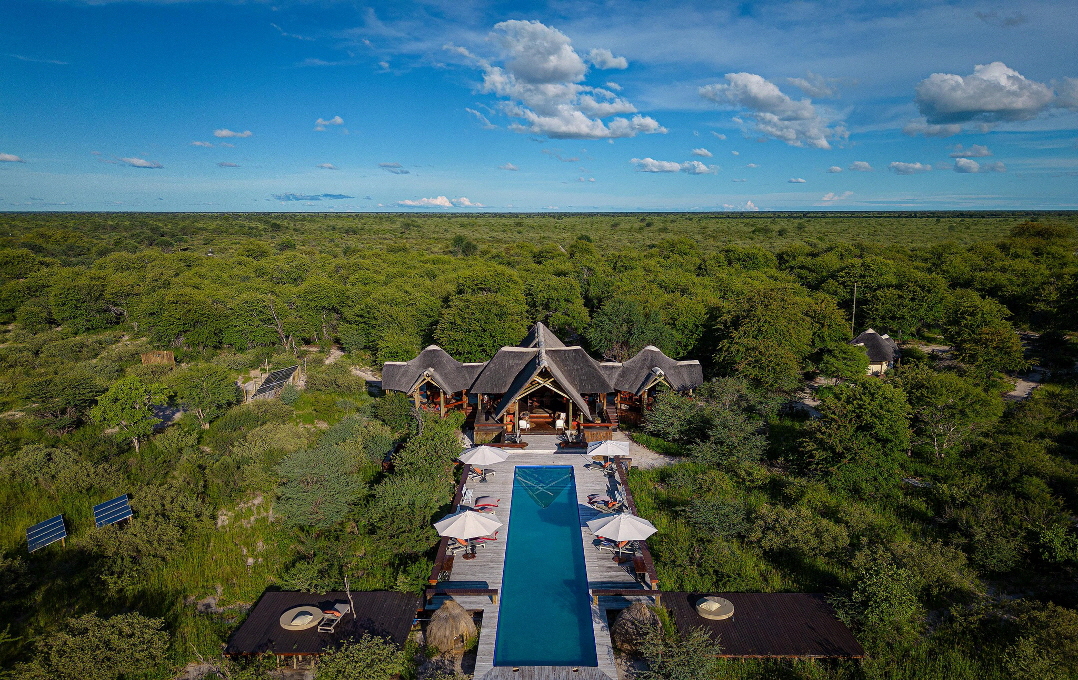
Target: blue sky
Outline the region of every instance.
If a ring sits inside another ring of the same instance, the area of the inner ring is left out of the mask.
[[[309,0],[280,2],[4,0],[0,3],[0,210],[320,211],[1078,209],[1078,7],[1073,0],[1037,2],[679,2],[482,2],[467,0],[374,4]]]

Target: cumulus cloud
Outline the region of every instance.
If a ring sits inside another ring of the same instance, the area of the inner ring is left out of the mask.
[[[954,169],[955,172],[965,174],[975,173],[1004,172],[1006,171],[1005,165],[1000,161],[982,164],[969,158],[962,157],[958,157],[955,162]]]
[[[313,131],[325,131],[328,126],[340,126],[344,124],[343,119],[338,115],[332,118],[327,120],[320,117],[316,120],[316,125]]]
[[[201,147],[211,147],[215,146],[212,143],[203,141],[193,141],[189,144],[192,146]]]
[[[213,133],[216,138],[246,138],[251,137],[253,133],[249,130],[242,132],[238,132],[227,129],[216,129]]]
[[[236,168],[240,167],[238,164],[230,162],[218,162],[217,165],[218,167],[229,168]]]
[[[25,161],[20,157],[16,155],[7,153],[0,153],[0,162],[14,162],[25,163]]]
[[[829,192],[820,199],[825,202],[831,202],[843,200],[848,198],[853,195],[853,191],[846,191],[840,194],[837,194],[833,192]]]
[[[378,166],[383,169],[392,174],[404,175],[405,174],[410,174],[410,170],[404,169],[400,163],[392,162],[386,163],[379,163]]]
[[[932,166],[917,162],[913,163],[901,162],[893,162],[888,165],[890,169],[897,174],[902,175],[910,175],[918,173],[925,172],[932,170]]]
[[[128,158],[120,158],[119,160],[132,167],[154,169],[158,169],[163,167],[160,163],[139,158],[130,157]]]
[[[794,86],[801,90],[804,94],[810,97],[821,98],[831,98],[837,96],[837,91],[833,80],[825,79],[822,75],[807,71],[805,78],[786,78],[786,83]]]
[[[910,136],[914,136],[921,135],[927,137],[949,137],[958,134],[962,131],[962,126],[958,124],[932,125],[927,123],[923,118],[919,120],[912,120],[903,127],[903,133]]]
[[[398,205],[405,207],[429,207],[442,208],[465,207],[486,207],[482,204],[471,201],[465,197],[461,197],[457,199],[450,199],[443,195],[432,198],[422,198],[414,200],[402,200],[397,202]]]
[[[337,170],[338,168],[334,165],[330,163],[324,163],[316,165],[316,167],[321,169],[332,170]]]
[[[692,150],[692,154],[696,156],[705,157],[709,158],[713,156],[713,154],[705,148],[696,148]]]
[[[849,136],[845,128],[840,123],[833,126],[813,106],[810,99],[794,100],[780,91],[777,86],[758,75],[749,73],[729,73],[724,76],[727,82],[711,84],[699,88],[699,94],[704,98],[721,105],[748,111],[748,115],[754,122],[754,132],[783,141],[792,146],[806,146],[823,149],[831,148],[829,139],[842,140]]]
[[[518,167],[511,163],[508,162],[503,165],[499,166],[499,169],[509,171],[518,171],[519,169]]]
[[[465,108],[466,111],[476,117],[483,129],[495,129],[499,126],[493,124],[487,119],[485,115],[478,111],[470,108]]]
[[[967,149],[963,149],[962,144],[957,144],[950,155],[953,158],[965,158],[986,157],[992,155],[991,151],[984,145],[972,145]]]
[[[854,161],[849,168],[849,170],[859,172],[870,172],[874,170],[869,163],[864,161]]]
[[[1057,100],[1057,105],[1063,108],[1074,110],[1078,110],[1078,78],[1074,78],[1066,77],[1054,83],[1058,93]]]
[[[720,140],[726,140],[727,136],[724,134],[713,131],[709,133]]]
[[[708,166],[699,161],[692,161],[680,162],[655,160],[651,158],[634,158],[630,160],[639,172],[660,173],[669,173],[682,172],[696,175],[717,173],[717,166]]]
[[[842,168],[838,166],[832,166],[826,171],[829,173],[840,173],[842,172]]]
[[[975,66],[973,74],[964,77],[956,74],[934,73],[917,85],[915,102],[928,125],[958,125],[970,122],[993,123],[1029,120],[1037,116],[1054,102],[1055,94],[1049,86],[1026,78],[1000,61]]]
[[[739,156],[740,154],[740,152],[736,150],[731,150],[731,155],[735,156]]]
[[[491,34],[492,41],[499,47],[502,67],[476,56],[461,47],[445,46],[476,64],[483,72],[482,91],[504,98],[501,109],[504,114],[520,121],[509,126],[512,131],[562,139],[612,139],[667,132],[655,119],[637,114],[636,107],[610,90],[582,84],[587,72],[585,60],[573,49],[570,39],[562,33],[537,21],[510,20],[496,24]],[[589,54],[590,61],[597,50]]]
[[[622,86],[615,82],[611,81],[607,81],[605,84],[605,88],[615,91],[620,91],[623,89]]]
[[[285,193],[283,194],[274,194],[273,198],[279,201],[308,201],[335,200],[350,199],[355,197],[349,195],[324,193],[316,195],[307,195],[292,193]]]
[[[587,61],[597,68],[605,70],[614,69],[622,70],[628,68],[628,62],[626,58],[622,57],[615,57],[609,49],[599,48],[591,50],[588,54]]]
[[[806,183],[806,180],[802,178],[792,178],[788,180],[788,183]]]

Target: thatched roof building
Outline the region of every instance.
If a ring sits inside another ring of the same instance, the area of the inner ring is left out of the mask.
[[[900,350],[895,340],[886,334],[880,334],[870,327],[851,341],[852,345],[865,347],[869,360],[868,374],[873,375],[879,375],[894,367],[900,358]]]

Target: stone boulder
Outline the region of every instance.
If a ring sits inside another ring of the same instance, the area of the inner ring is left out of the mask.
[[[644,641],[649,631],[660,625],[658,617],[644,602],[636,602],[619,614],[611,628],[611,640],[615,648],[625,653],[636,653]]]

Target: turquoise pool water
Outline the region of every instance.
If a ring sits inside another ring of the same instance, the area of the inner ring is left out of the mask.
[[[572,466],[516,466],[500,601],[494,660],[494,666],[597,666],[597,661],[577,503],[577,496]]]

